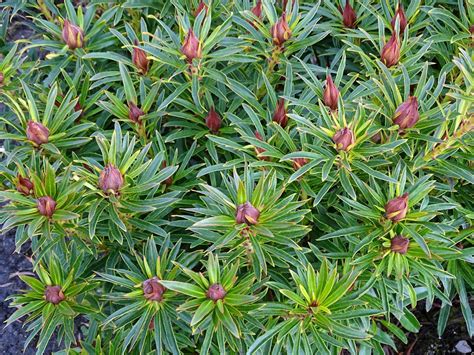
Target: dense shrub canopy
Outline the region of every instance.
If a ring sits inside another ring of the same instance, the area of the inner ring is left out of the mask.
[[[422,302],[428,311],[435,303],[440,306],[438,333],[445,331],[453,301],[459,301],[469,335],[474,335],[473,315],[469,303],[474,288],[473,203],[474,6],[465,0],[390,1],[222,0],[52,1],[14,0],[2,2],[2,60],[0,64],[0,137],[3,141],[0,225],[3,233],[13,230],[17,249],[30,247],[36,276],[20,276],[29,287],[10,301],[17,309],[8,321],[24,320],[40,355],[53,340],[72,354],[170,353],[255,354],[380,354],[407,341],[407,332],[417,332],[420,324],[412,311]],[[14,41],[7,31],[21,20],[34,31],[30,38]]]

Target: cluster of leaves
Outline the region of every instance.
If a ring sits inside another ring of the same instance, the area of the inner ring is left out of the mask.
[[[0,137],[3,141],[0,222],[2,234],[14,230],[16,246],[30,248],[37,277],[21,276],[30,289],[12,298],[11,305],[18,308],[7,323],[23,320],[31,333],[25,346],[35,339],[40,355],[53,337],[71,354],[162,353],[335,354],[341,352],[383,354],[421,327],[412,310],[423,301],[428,311],[436,302],[440,307],[437,332],[444,333],[453,300],[459,300],[469,334],[474,336],[474,321],[469,302],[474,290],[473,202],[474,60],[474,7],[466,1],[239,0],[76,1],[8,0],[1,3],[0,50],[4,53],[0,66]],[[30,38],[8,42],[8,30],[23,20],[34,32]]]

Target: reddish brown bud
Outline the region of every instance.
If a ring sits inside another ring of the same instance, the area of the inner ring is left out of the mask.
[[[408,193],[403,194],[403,195],[393,199],[387,202],[385,206],[385,217],[389,219],[394,222],[397,222],[403,219],[406,215],[408,211]]]
[[[27,124],[26,135],[28,139],[29,140],[38,146],[42,144],[48,143],[49,137],[49,129],[42,124],[38,122],[30,121],[27,122]]]
[[[266,149],[257,147],[255,147],[256,154],[258,155],[266,151]],[[262,137],[258,131],[255,131],[255,138],[261,141],[264,141],[263,137]],[[264,156],[258,157],[261,160],[268,161],[269,159],[269,157]]]
[[[192,29],[193,28],[190,28],[181,48],[181,52],[186,56],[188,63],[192,63],[193,59],[196,58],[201,58],[201,45],[198,38],[195,35]]]
[[[384,46],[381,52],[381,59],[384,64],[388,67],[391,67],[395,65],[399,62],[400,54],[400,46],[397,36],[396,38],[396,33],[392,33],[392,35],[390,39]]]
[[[356,13],[350,4],[349,0],[346,0],[346,3],[344,8],[342,12],[344,26],[348,28],[354,28],[356,27],[357,15]]]
[[[207,298],[208,298],[215,302],[219,300],[223,300],[226,295],[226,292],[221,284],[220,284],[217,283],[210,286],[206,294]]]
[[[197,17],[203,9],[206,11],[207,14],[208,6],[203,2],[205,1],[201,0],[198,5],[198,6],[194,12],[194,17]]]
[[[236,217],[236,221],[238,224],[245,223],[248,225],[254,225],[258,223],[258,221],[260,214],[259,210],[254,207],[250,202],[245,202],[247,203],[242,204],[237,207]]]
[[[378,132],[375,134],[370,138],[373,143],[380,143],[382,139],[382,136],[380,132]]]
[[[22,177],[20,174],[17,178],[18,180],[16,187],[17,191],[21,193],[26,196],[31,194],[33,193],[34,185],[31,181],[30,179]]]
[[[324,104],[332,110],[337,110],[338,106],[338,102],[339,92],[338,88],[335,85],[332,79],[331,75],[328,74],[326,80],[326,86],[323,95],[323,100]]]
[[[75,104],[74,109],[75,112],[82,111],[82,108],[79,102],[79,101]]]
[[[221,126],[221,119],[217,112],[214,109],[214,107],[211,107],[205,120],[206,125],[211,133],[216,134],[218,133]]]
[[[135,123],[141,123],[141,116],[145,115],[145,113],[136,105],[133,102],[129,102],[129,111],[128,115],[130,120]]]
[[[282,127],[285,128],[288,122],[287,111],[285,107],[285,103],[283,98],[281,98],[278,102],[275,110],[273,116],[273,121],[277,123]]]
[[[165,185],[169,186],[172,185],[173,181],[173,177],[171,176],[164,181]],[[164,161],[162,163],[162,168],[166,168],[167,167],[167,163],[168,162]]]
[[[52,304],[56,305],[63,301],[65,298],[65,296],[60,286],[46,286],[44,295],[46,302],[52,303]]]
[[[162,301],[163,295],[166,290],[166,288],[162,285],[159,282],[160,279],[158,277],[154,276],[154,277],[143,282],[142,287],[143,292],[146,299],[151,301],[155,301],[159,302]]]
[[[419,115],[417,97],[411,96],[404,102],[399,106],[395,112],[393,119],[393,124],[399,125],[399,129],[402,130],[413,127],[419,119]]]
[[[48,196],[44,196],[37,199],[37,208],[39,213],[44,216],[50,218],[52,217],[55,211],[56,207],[56,201],[52,198]]]
[[[406,254],[408,250],[410,242],[409,239],[404,237],[400,235],[396,235],[391,241],[391,248],[390,246],[391,251],[395,253]]]
[[[62,32],[62,36],[63,40],[71,50],[78,48],[82,48],[84,44],[84,34],[82,29],[78,26],[71,23],[67,20],[64,20],[64,24]]]
[[[292,160],[293,164],[293,168],[296,170],[300,169],[300,168],[308,163],[308,160],[305,158],[293,158]]]
[[[403,33],[407,25],[407,20],[402,6],[400,2],[399,1],[397,8],[396,12],[395,12],[394,16],[391,21],[391,25],[394,31],[395,31],[395,26],[397,17],[398,15],[399,21],[399,25],[400,33]]]
[[[349,128],[345,127],[335,133],[332,139],[336,145],[336,149],[338,150],[349,151],[355,143],[355,139],[353,131]]]
[[[287,13],[283,12],[279,20],[273,25],[271,29],[271,33],[273,40],[274,44],[278,46],[282,46],[291,36],[291,30],[286,19],[286,14]]]
[[[149,66],[149,61],[147,57],[146,52],[142,49],[138,47],[139,43],[136,39],[134,42],[135,47],[133,49],[132,57],[132,61],[135,66],[140,73],[144,75],[148,72]]]
[[[100,172],[98,184],[101,189],[106,193],[113,192],[111,193],[117,194],[120,189],[124,184],[124,180],[122,174],[119,169],[114,166],[114,165],[110,163],[105,166],[105,168]]]
[[[258,0],[256,4],[251,10],[251,11],[257,18],[261,19],[262,17],[262,1],[260,0]]]

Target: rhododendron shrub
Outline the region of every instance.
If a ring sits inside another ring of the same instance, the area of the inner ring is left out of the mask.
[[[2,238],[14,238],[18,250],[29,250],[34,272],[20,276],[26,288],[6,301],[15,309],[6,326],[20,320],[30,335],[25,344],[43,354],[52,341],[67,354],[364,354],[403,351],[410,334],[420,330],[419,313],[438,307],[437,330],[440,337],[452,318],[451,309],[459,304],[468,334],[474,336],[472,308],[474,248],[473,244],[474,8],[468,1],[313,1],[307,0],[45,1],[26,0],[1,2],[2,18],[0,69],[1,208],[0,222]],[[19,21],[32,29],[31,36],[14,42],[10,35]]]

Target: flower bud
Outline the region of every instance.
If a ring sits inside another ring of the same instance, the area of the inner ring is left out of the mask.
[[[381,59],[384,64],[388,67],[391,67],[395,65],[399,62],[400,54],[400,45],[395,33],[392,33],[392,35],[390,39],[384,46],[381,52]]]
[[[208,6],[203,2],[205,1],[201,0],[198,5],[198,6],[194,12],[194,17],[197,17],[203,9],[206,11],[207,14]]]
[[[292,159],[294,171],[295,170],[301,169],[300,168],[308,163],[308,160],[305,158],[294,158]]]
[[[209,288],[206,294],[207,298],[208,298],[215,302],[219,300],[223,300],[226,295],[226,292],[221,284],[215,283],[217,284],[212,284]]]
[[[135,47],[133,49],[132,57],[132,61],[135,66],[141,74],[146,75],[148,71],[149,67],[149,61],[147,57],[146,52],[142,49],[138,47],[139,43],[136,39],[134,42]]]
[[[105,166],[105,168],[100,172],[98,184],[101,189],[106,193],[113,192],[111,193],[117,194],[120,189],[124,184],[124,180],[122,175],[119,169],[114,166],[114,165],[110,163]]]
[[[258,155],[266,151],[266,149],[257,147],[255,147],[256,154]],[[255,131],[255,138],[261,141],[264,141],[263,137],[262,137],[258,131]],[[265,156],[259,156],[257,157],[261,160],[268,161],[269,159],[269,157]]]
[[[396,109],[393,119],[393,124],[399,125],[399,129],[402,130],[413,127],[419,119],[419,115],[417,97],[411,96]]]
[[[173,181],[173,177],[171,176],[164,181],[165,185],[169,186],[172,185]],[[162,164],[162,169],[167,167],[167,165],[166,161],[163,161]]]
[[[217,112],[214,109],[214,107],[211,107],[205,120],[206,125],[211,133],[216,134],[218,133],[221,126],[221,119]]]
[[[60,286],[51,286],[47,285],[45,289],[45,293],[44,294],[46,302],[52,303],[52,304],[56,305],[63,301],[65,298],[65,296]]]
[[[151,301],[155,301],[159,302],[162,301],[163,295],[166,290],[166,288],[162,285],[159,282],[160,279],[158,277],[154,276],[154,277],[143,282],[142,287],[143,292],[146,299]]]
[[[332,79],[331,75],[328,74],[326,80],[326,86],[323,95],[323,103],[333,111],[337,110],[338,106],[338,102],[339,92],[338,88],[335,85]]]
[[[397,8],[396,12],[395,12],[394,16],[391,21],[391,25],[394,31],[395,31],[395,26],[397,17],[398,15],[399,21],[399,27],[400,33],[403,33],[407,25],[407,20],[402,6],[400,2],[399,1]]]
[[[63,40],[71,50],[78,48],[82,48],[84,44],[84,35],[83,31],[79,26],[72,24],[67,20],[64,20],[64,24],[62,32],[62,36]]]
[[[391,241],[391,248],[390,246],[391,251],[395,253],[406,254],[408,250],[410,242],[409,239],[404,237],[400,235],[396,235]]]
[[[291,30],[287,22],[286,18],[286,14],[287,13],[283,12],[279,20],[273,25],[271,29],[271,33],[273,40],[274,44],[278,46],[282,46],[291,36]]]
[[[0,72],[0,86],[3,85],[4,80],[4,76],[3,72]]]
[[[258,221],[260,214],[259,210],[254,207],[250,202],[245,202],[247,203],[242,204],[237,207],[236,220],[237,224],[245,223],[248,225],[254,225],[258,223]]]
[[[192,63],[193,59],[196,58],[201,58],[201,45],[198,38],[195,35],[192,29],[193,28],[190,28],[181,48],[181,52],[186,56],[188,63]]]
[[[128,115],[130,120],[135,123],[141,123],[141,116],[145,115],[145,113],[136,105],[133,102],[129,102],[129,111]]]
[[[393,199],[387,202],[385,206],[385,217],[389,219],[394,222],[397,222],[403,219],[406,215],[408,211],[408,193],[403,194],[403,195]]]
[[[281,127],[285,128],[288,122],[287,111],[285,107],[285,103],[283,98],[281,98],[278,102],[275,111],[273,115],[273,121],[279,124],[280,124]]]
[[[357,15],[356,13],[350,4],[349,0],[346,0],[346,3],[344,8],[342,12],[344,26],[348,28],[354,28],[356,27]]]
[[[353,131],[349,128],[346,127],[341,129],[335,133],[332,139],[336,145],[336,149],[338,150],[349,151],[355,143],[355,139]]]
[[[28,139],[29,140],[38,146],[42,144],[48,143],[49,137],[49,129],[42,124],[38,122],[30,121],[27,122],[27,124],[26,135]]]
[[[37,199],[37,208],[39,213],[44,216],[50,218],[52,217],[55,211],[56,207],[56,201],[52,198],[48,196],[44,196]]]
[[[377,143],[376,144],[381,142],[382,138],[382,136],[380,132],[377,132],[377,133],[373,135],[370,139],[373,143]]]
[[[256,4],[251,10],[251,11],[257,18],[261,19],[262,17],[262,1],[260,0],[258,0]]]
[[[29,195],[31,195],[33,193],[34,185],[31,181],[30,179],[22,177],[20,174],[17,178],[18,180],[16,187],[17,191],[21,193],[26,196]]]

